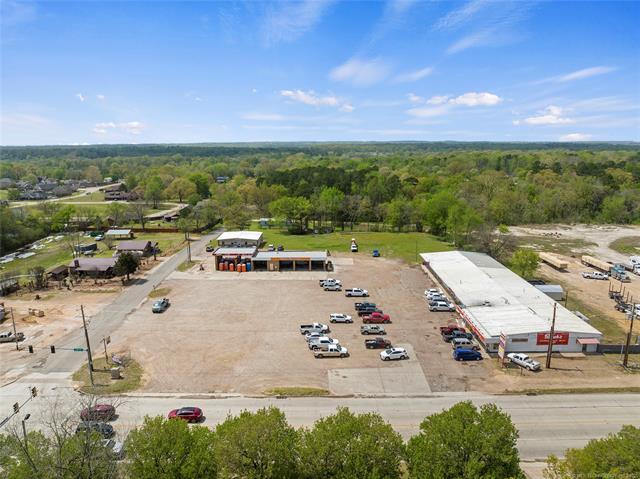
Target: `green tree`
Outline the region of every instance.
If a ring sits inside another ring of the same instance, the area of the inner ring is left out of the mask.
[[[165,190],[165,197],[173,199],[177,198],[180,203],[185,199],[194,194],[196,194],[196,185],[192,182],[184,178],[175,178],[171,183]]]
[[[126,276],[127,281],[131,280],[130,279],[130,274],[134,274],[139,266],[139,260],[138,256],[132,253],[123,253],[119,255],[114,268],[115,274],[119,276]]]
[[[413,205],[405,198],[396,198],[389,203],[387,209],[387,220],[391,223],[392,227],[397,229],[398,231],[402,231],[405,226],[409,225],[413,216]]]
[[[325,216],[325,215],[329,217],[333,226],[343,206],[345,196],[343,192],[334,187],[326,187],[319,191],[317,209],[321,212],[320,215],[322,220]]]
[[[215,454],[221,478],[263,479],[283,479],[299,477],[298,470],[298,432],[288,424],[283,413],[276,408],[271,407],[267,409],[261,409],[254,413],[245,410],[237,416],[230,416],[216,428]]]
[[[548,467],[543,473],[546,479],[610,478],[623,479],[634,479],[640,477],[640,428],[625,424],[619,432],[602,439],[591,440],[583,449],[570,449],[566,451],[564,460],[553,456],[548,457]]]
[[[458,201],[449,207],[448,212],[446,226],[448,238],[453,242],[456,247],[463,247],[469,242],[469,238],[474,229],[483,221],[478,214],[464,203]]]
[[[270,205],[270,210],[273,216],[280,218],[290,225],[290,230],[299,233],[303,231],[308,217],[311,210],[311,203],[305,197],[294,197],[286,196],[273,201]]]
[[[90,182],[97,184],[102,182],[102,175],[99,169],[96,165],[90,165],[84,170],[83,174],[84,178]]]
[[[509,416],[493,404],[482,405],[479,411],[469,400],[457,404],[448,410],[429,416],[421,423],[420,434],[410,439],[407,450],[409,471],[412,479],[490,479],[525,478],[519,466],[519,458],[516,444],[518,433]]]
[[[539,257],[535,251],[525,248],[518,248],[511,257],[510,265],[513,270],[523,278],[528,279],[532,277],[538,265]]]
[[[133,217],[139,222],[144,231],[146,223],[147,222],[146,218],[146,214],[147,208],[144,202],[132,202],[128,204],[128,210]]]
[[[400,465],[405,453],[403,440],[399,434],[377,414],[371,413],[355,415],[346,408],[339,408],[336,414],[318,420],[312,429],[301,432],[301,471],[307,471],[306,477],[321,479],[379,478],[392,479],[402,477]]]
[[[157,208],[160,200],[162,199],[163,195],[164,186],[161,178],[157,175],[153,176],[147,181],[144,194],[145,199],[152,202],[153,208]]]
[[[187,479],[214,478],[218,474],[214,454],[215,436],[213,432],[202,426],[189,427],[183,420],[168,420],[158,416],[153,418],[145,417],[143,425],[129,433],[125,444],[127,456],[126,470],[130,478],[145,479],[172,479],[176,478]]]
[[[209,187],[211,181],[207,176],[201,173],[194,173],[188,177],[189,181],[193,182],[196,188],[196,192],[200,195],[201,198],[209,198],[210,194]]]
[[[76,209],[73,205],[64,205],[56,211],[53,215],[51,219],[52,229],[55,231],[61,231],[68,227],[69,224],[72,217],[75,213]]]
[[[441,236],[446,233],[447,222],[450,206],[458,202],[457,198],[449,190],[444,190],[435,194],[430,198],[427,201],[425,205],[425,222],[429,227],[430,232],[435,235]]]
[[[108,207],[108,213],[112,220],[114,226],[118,226],[123,222],[127,208],[124,204],[117,202],[111,202]]]

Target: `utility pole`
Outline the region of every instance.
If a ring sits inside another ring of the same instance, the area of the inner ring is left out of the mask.
[[[185,234],[187,241],[188,260],[189,263],[191,263],[191,253],[190,238],[190,234],[187,230],[185,233]]]
[[[104,345],[105,361],[106,359],[107,365],[109,361],[107,351],[107,344],[111,343],[110,342],[110,336],[103,338],[102,341]]]
[[[93,369],[92,353],[91,352],[89,337],[87,329],[85,316],[84,312],[83,305],[81,305],[81,311],[83,322],[83,327],[86,341],[88,361],[89,375],[92,388],[94,386]]]
[[[555,327],[556,313],[557,303],[554,303],[553,315],[548,345],[548,348],[546,362],[546,367],[548,370],[551,366],[551,358],[553,343]]]
[[[10,308],[10,311],[12,320],[16,349],[18,351],[20,350],[18,342],[18,339],[17,334],[15,321],[13,312],[13,308]]]
[[[631,339],[633,330],[634,319],[635,315],[636,304],[635,302],[632,306],[630,325],[629,331],[627,335],[626,342],[625,352],[623,362],[623,366],[627,368],[630,343]]]

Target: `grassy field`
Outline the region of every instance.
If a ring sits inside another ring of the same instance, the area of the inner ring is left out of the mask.
[[[6,200],[8,197],[8,190],[2,189],[0,189],[0,200]]]
[[[640,236],[629,236],[620,238],[609,244],[610,248],[622,254],[629,255],[640,255]]]
[[[359,232],[348,231],[314,235],[291,235],[286,230],[276,229],[263,229],[255,227],[251,228],[263,231],[265,244],[283,245],[286,250],[328,250],[332,252],[341,252],[346,253],[350,252],[351,238],[356,238],[360,254],[371,254],[373,249],[378,249],[382,256],[395,257],[412,264],[418,262],[417,253],[452,250],[452,246],[439,240],[433,236],[425,233]]]
[[[264,392],[265,395],[274,396],[300,397],[323,396],[329,395],[329,391],[325,389],[309,387],[277,387],[268,390]]]
[[[73,198],[65,200],[65,204],[67,202],[90,201],[104,201],[104,192],[100,191],[96,191],[89,194],[81,194]]]
[[[594,243],[578,239],[570,239],[549,237],[531,236],[512,236],[518,246],[529,246],[534,247],[537,251],[556,253],[569,256],[576,256],[585,253],[589,253],[589,248],[597,245]]]
[[[121,369],[122,379],[117,380],[111,379],[110,370],[116,364],[108,363],[104,357],[93,358],[94,370],[93,374],[95,387],[91,387],[87,365],[85,364],[73,374],[72,379],[81,383],[80,390],[84,392],[99,395],[103,395],[120,394],[138,389],[142,383],[143,370],[137,362],[130,360],[126,367]],[[79,352],[76,354],[85,354]]]

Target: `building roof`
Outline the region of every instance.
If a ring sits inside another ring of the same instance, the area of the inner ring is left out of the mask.
[[[104,234],[107,235],[117,236],[126,235],[130,235],[131,233],[131,229],[110,229]]]
[[[116,262],[116,258],[76,258],[69,263],[68,266],[74,268],[79,271],[105,271],[115,266]],[[76,261],[79,264],[76,267]]]
[[[236,239],[245,240],[252,240],[257,241],[261,239],[263,235],[263,233],[259,231],[228,231],[222,233],[217,239],[218,241],[225,240],[232,240]]]
[[[276,259],[287,260],[297,259],[298,260],[327,261],[327,251],[259,251],[254,258],[254,260],[263,261]]]
[[[251,247],[219,247],[214,250],[214,255],[220,255],[224,256],[228,255],[230,256],[241,255],[245,255],[252,256],[257,252],[257,247],[253,246]]]
[[[423,259],[455,297],[459,305],[476,328],[484,337],[499,337],[502,332],[508,335],[542,332],[550,330],[554,304],[557,304],[555,331],[560,332],[570,332],[594,336],[601,336],[600,332],[488,255],[472,252],[453,251],[447,252],[420,254]]]
[[[121,251],[141,251],[145,250],[148,246],[152,246],[151,241],[145,240],[128,240],[126,241],[122,241],[117,245],[116,250]]]
[[[50,274],[57,275],[59,274],[67,271],[68,267],[67,265],[62,265],[58,266],[49,270],[48,273]]]
[[[553,284],[546,284],[542,285],[534,285],[535,288],[545,293],[559,293],[563,295],[564,291],[561,285]]]

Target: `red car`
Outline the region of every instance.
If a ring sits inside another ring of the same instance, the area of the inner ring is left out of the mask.
[[[441,326],[440,329],[441,334],[450,334],[454,331],[466,332],[465,328],[461,327],[460,327],[456,324],[450,324],[445,326]]]
[[[200,422],[203,418],[203,412],[200,408],[194,407],[181,407],[183,408],[173,410],[169,412],[168,417],[170,419],[179,418],[185,420],[189,422]]]
[[[83,421],[108,421],[112,420],[115,416],[115,407],[111,405],[107,404],[97,404],[94,406],[88,407],[81,411],[80,416]]]
[[[388,314],[384,314],[376,312],[371,313],[373,314],[363,316],[362,319],[364,324],[373,323],[391,323],[390,318]]]

